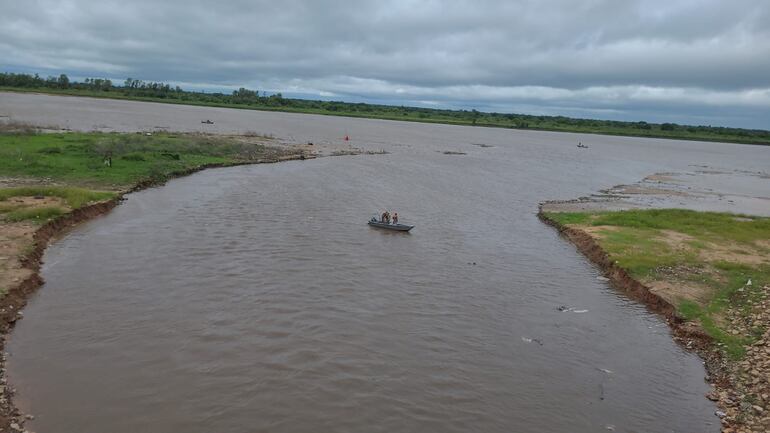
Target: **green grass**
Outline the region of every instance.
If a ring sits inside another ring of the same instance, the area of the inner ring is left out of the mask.
[[[699,321],[705,332],[718,343],[728,356],[732,359],[741,359],[745,354],[745,345],[751,343],[751,339],[727,333],[715,322],[713,315],[713,308],[709,307],[703,308],[694,302],[685,300],[680,305],[678,309],[679,313],[685,320],[692,321]]]
[[[173,173],[206,164],[221,164],[257,159],[265,155],[266,149],[262,144],[244,143],[217,137],[179,134],[155,134],[148,136],[141,134],[63,133],[59,134],[0,134],[0,176],[39,178],[46,178],[72,185],[117,189],[130,186],[142,180],[151,179],[161,180]],[[111,156],[112,165],[108,166],[104,161]]]
[[[23,207],[23,206],[19,204],[5,203],[0,202],[0,214],[4,214],[10,212],[19,208]]]
[[[712,300],[705,306],[701,306],[694,302],[684,299],[677,308],[680,313],[685,320],[699,320],[706,333],[723,346],[726,353],[733,359],[740,359],[745,353],[745,346],[751,343],[763,334],[764,329],[754,329],[751,336],[733,335],[724,331],[717,319],[723,314],[726,309],[731,308],[738,314],[744,316],[751,314],[752,305],[761,299],[763,286],[770,283],[770,266],[764,266],[752,267],[733,263],[722,262],[715,265],[726,281],[721,283],[709,282],[715,289],[715,294]],[[745,285],[749,280],[753,281],[751,286]]]
[[[655,209],[651,210],[633,210],[618,212],[607,212],[599,214],[590,222],[594,226],[605,225],[645,229],[672,230],[708,241],[716,241],[727,240],[741,243],[770,238],[770,218],[765,218],[725,213],[707,212],[679,209]],[[746,219],[749,221],[741,221],[735,218]]]
[[[73,187],[47,186],[38,186],[34,187],[24,187],[0,189],[0,202],[8,200],[9,198],[26,196],[31,197],[37,196],[56,197],[63,199],[71,208],[78,208],[91,202],[109,199],[115,196],[115,192],[97,191],[93,191],[81,188]],[[8,209],[13,211],[14,205],[5,204]],[[2,212],[2,207],[0,207],[0,212]],[[0,206],[5,205],[1,202]]]
[[[41,223],[65,214],[66,210],[60,207],[54,206],[48,207],[24,208],[12,211],[5,215],[5,220],[12,222],[17,222],[29,220]]]
[[[693,263],[693,257],[671,249],[666,243],[655,239],[657,234],[654,230],[633,228],[627,228],[621,231],[602,231],[603,238],[600,243],[605,250],[617,261],[618,265],[625,269],[635,278],[645,278],[655,274],[661,267],[669,267],[684,263]]]
[[[770,239],[770,218],[677,209],[633,210],[613,212],[584,212],[546,213],[546,217],[565,225],[609,226],[613,229],[600,230],[598,242],[614,261],[635,278],[694,282],[710,290],[710,298],[705,304],[692,299],[681,299],[676,307],[684,320],[697,320],[706,332],[716,341],[729,357],[739,360],[744,354],[744,347],[762,334],[763,329],[753,329],[750,335],[734,335],[725,331],[724,318],[728,311],[747,316],[763,294],[762,286],[770,284],[770,266],[725,262],[706,262],[699,258],[698,253],[715,245],[730,246],[730,251],[766,251],[756,241]],[[677,232],[693,237],[684,243],[690,248],[674,249],[662,240],[663,230]],[[664,272],[671,269],[679,269],[673,280]],[[752,286],[745,285],[750,278]]]
[[[595,226],[612,226],[642,229],[665,230],[675,231],[698,238],[694,241],[693,246],[705,246],[705,241],[731,241],[742,243],[763,239],[770,239],[770,218],[712,212],[703,212],[681,209],[647,209],[613,212],[557,212],[545,213],[548,217],[562,224],[589,224]]]

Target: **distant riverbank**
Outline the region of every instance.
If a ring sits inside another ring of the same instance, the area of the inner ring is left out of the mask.
[[[133,93],[119,88],[109,91],[75,88],[62,89],[42,87],[26,88],[0,86],[0,91],[26,93],[36,93],[164,103],[184,105],[295,113],[429,123],[541,131],[564,132],[654,138],[737,143],[743,144],[770,145],[770,131],[750,130],[738,128],[681,125],[666,123],[662,124],[586,119],[577,119],[560,116],[542,116],[479,112],[475,110],[448,110],[413,107],[399,107],[373,104],[320,101],[267,97],[239,103],[229,95],[213,93],[184,92],[170,92],[153,96],[148,93]]]

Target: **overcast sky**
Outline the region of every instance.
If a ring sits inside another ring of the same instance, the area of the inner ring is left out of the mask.
[[[0,71],[48,74],[66,73],[73,77],[105,77],[122,80],[128,77],[179,84],[184,87],[227,90],[241,86],[302,97],[538,114],[558,114],[582,117],[734,126],[770,129],[770,0],[587,0],[415,1],[169,0],[0,0]]]

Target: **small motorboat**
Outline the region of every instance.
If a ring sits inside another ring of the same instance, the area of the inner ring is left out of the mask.
[[[413,225],[409,225],[397,223],[390,223],[379,221],[375,218],[373,218],[368,221],[368,225],[379,228],[397,231],[401,231],[406,232],[410,231],[414,227]]]

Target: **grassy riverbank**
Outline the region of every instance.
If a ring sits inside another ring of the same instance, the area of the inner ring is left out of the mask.
[[[172,173],[187,170],[201,165],[237,163],[262,160],[277,156],[275,149],[270,149],[265,145],[270,139],[258,136],[233,138],[194,134],[155,133],[151,135],[143,134],[68,133],[46,134],[24,133],[0,133],[0,177],[16,177],[65,183],[70,185],[89,186],[112,189],[123,189],[144,180],[161,180]]]
[[[22,265],[25,254],[30,248],[35,228],[90,204],[110,200],[139,185],[150,185],[162,182],[172,176],[191,172],[204,167],[259,162],[268,162],[291,158],[293,152],[269,146],[271,139],[256,135],[236,137],[165,133],[153,134],[83,133],[66,133],[44,134],[27,125],[0,123],[0,249],[0,296],[28,275]]]
[[[743,215],[671,209],[604,212],[550,212],[546,203],[539,214],[545,221],[558,227],[581,251],[598,264],[615,285],[631,293],[654,309],[674,318],[670,321],[675,339],[698,352],[705,359],[713,390],[705,396],[719,405],[716,414],[720,419],[724,432],[767,432],[770,428],[770,314],[770,219]]]
[[[284,98],[279,94],[259,96],[259,92],[243,89],[232,94],[193,92],[173,89],[161,83],[148,83],[154,87],[132,88],[113,86],[107,89],[90,87],[81,83],[72,83],[69,88],[45,87],[24,87],[0,86],[0,91],[29,92],[190,105],[327,115],[390,120],[534,130],[689,140],[728,142],[749,144],[770,145],[770,131],[700,125],[682,125],[671,123],[654,124],[642,121],[636,122],[573,118],[561,116],[542,116],[510,113],[482,112],[475,110],[456,110],[333,101],[327,101]]]
[[[0,125],[0,296],[30,275],[22,265],[31,244],[37,227],[90,204],[110,200],[138,185],[149,185],[159,183],[174,175],[195,171],[202,167],[278,160],[290,157],[289,152],[268,146],[271,139],[255,135],[247,137],[229,137],[174,133],[146,134],[63,133],[48,134],[38,133],[32,126],[5,123]]]
[[[591,234],[618,265],[676,307],[682,318],[698,322],[704,329],[730,357],[737,359],[745,355],[745,348],[765,333],[764,324],[759,324],[735,333],[726,317],[731,314],[749,316],[753,307],[768,292],[765,288],[770,282],[770,218],[766,218],[674,209],[589,213],[546,213],[547,217],[563,225],[579,229]]]

